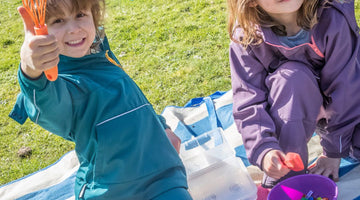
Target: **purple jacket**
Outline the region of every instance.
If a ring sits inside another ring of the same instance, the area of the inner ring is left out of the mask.
[[[356,125],[360,123],[360,66],[358,62],[359,54],[359,32],[354,13],[354,3],[334,3],[318,9],[318,23],[310,32],[312,41],[292,48],[283,46],[276,35],[269,28],[261,27],[264,42],[256,46],[249,46],[246,50],[239,44],[234,42],[230,43],[230,59],[233,95],[233,114],[238,130],[242,135],[248,158],[251,163],[260,167],[265,152],[271,149],[280,149],[277,139],[271,136],[275,131],[275,125],[267,110],[268,103],[267,101],[268,91],[264,81],[268,74],[276,69],[283,63],[289,61],[297,61],[305,64],[319,80],[319,85],[324,95],[326,112],[324,116],[327,120],[327,128],[321,142],[325,155],[332,157],[343,157],[348,155],[351,147],[352,137]],[[236,34],[241,34],[241,29],[238,29]]]

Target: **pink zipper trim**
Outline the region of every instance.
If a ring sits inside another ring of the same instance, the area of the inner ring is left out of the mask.
[[[315,41],[312,35],[311,38],[312,44],[310,43],[306,43],[293,47],[288,47],[280,45],[276,45],[268,42],[265,42],[265,43],[275,47],[287,49],[285,50],[292,50],[299,47],[307,45],[310,46],[315,53],[322,58],[324,58],[324,55],[323,54],[316,45]]]
[[[317,46],[313,37],[312,35],[311,38],[312,44],[308,43],[311,48],[313,49],[316,54],[323,58],[325,57],[322,52],[321,52]]]

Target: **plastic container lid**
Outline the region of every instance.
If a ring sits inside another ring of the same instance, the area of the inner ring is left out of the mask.
[[[239,200],[253,200],[257,198],[257,189],[241,159],[236,157],[233,149],[228,144],[223,135],[223,130],[219,128],[203,134],[193,139],[182,144],[180,150],[180,156],[184,163],[188,177],[189,191],[194,200],[230,200],[234,199]]]

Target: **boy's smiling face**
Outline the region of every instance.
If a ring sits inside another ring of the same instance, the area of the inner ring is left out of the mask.
[[[48,29],[49,34],[54,34],[57,40],[60,50],[60,54],[71,57],[79,58],[84,56],[90,54],[90,47],[93,43],[96,34],[94,22],[91,10],[90,8],[84,9],[76,13],[71,12],[68,6],[61,6],[60,4],[59,9],[63,10],[63,14],[56,16],[50,16],[46,23],[47,23]]]

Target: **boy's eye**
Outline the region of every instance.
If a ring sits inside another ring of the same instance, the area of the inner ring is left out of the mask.
[[[82,12],[79,13],[75,16],[78,18],[80,18],[86,16],[86,14]]]
[[[63,22],[63,19],[56,19],[51,21],[53,22],[50,24],[55,24]]]

